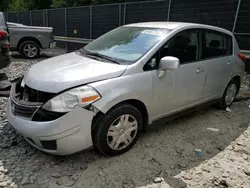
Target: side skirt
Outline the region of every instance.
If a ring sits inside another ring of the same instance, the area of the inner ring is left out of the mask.
[[[148,125],[148,128],[145,129],[147,130],[149,128],[161,125],[163,125],[180,117],[182,117],[192,113],[199,110],[206,108],[219,102],[219,99],[215,100],[213,100],[197,106],[191,108],[186,110],[181,111],[176,113],[162,118],[158,120],[153,121],[152,124]]]

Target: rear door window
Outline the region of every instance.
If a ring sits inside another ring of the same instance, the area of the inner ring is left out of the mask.
[[[203,35],[202,49],[202,53],[201,58],[204,59],[214,58],[224,56],[228,56],[232,54],[232,37],[226,34],[215,31],[209,30],[204,30]]]

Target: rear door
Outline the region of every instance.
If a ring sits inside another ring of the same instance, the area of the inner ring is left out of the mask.
[[[203,30],[202,38],[203,38],[202,46],[201,59],[204,64],[204,69],[206,76],[205,80],[206,80],[204,91],[204,98],[213,98],[217,97],[222,94],[226,86],[230,80],[233,71],[233,67],[232,42],[232,37],[226,34],[219,32],[211,30]]]

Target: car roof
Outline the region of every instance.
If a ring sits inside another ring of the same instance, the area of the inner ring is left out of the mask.
[[[193,23],[183,22],[142,22],[140,23],[135,23],[126,25],[124,26],[133,27],[142,27],[159,28],[163,28],[171,30],[174,30],[178,28],[184,28],[189,27],[189,28],[193,26],[195,28],[210,29],[226,33],[230,35],[232,35],[232,33],[231,32],[227,30],[222,28],[209,25]]]

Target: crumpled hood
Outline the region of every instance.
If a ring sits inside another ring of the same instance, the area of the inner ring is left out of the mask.
[[[121,65],[105,62],[98,61],[90,58],[79,55],[76,52],[71,53],[55,57],[38,63],[32,66],[28,71],[24,78],[24,83],[30,87],[37,90],[46,92],[55,93],[77,86],[101,80],[113,78],[122,75],[126,69],[127,65]]]

